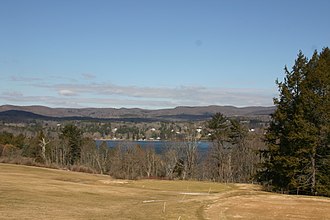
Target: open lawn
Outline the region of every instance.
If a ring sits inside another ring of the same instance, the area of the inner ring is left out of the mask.
[[[60,170],[5,164],[0,164],[0,219],[183,219],[321,219],[330,219],[330,199],[319,197],[311,197],[280,195],[260,191],[257,186],[245,184],[228,185],[209,182],[183,181],[141,180],[136,181],[116,180],[108,176],[87,174]]]

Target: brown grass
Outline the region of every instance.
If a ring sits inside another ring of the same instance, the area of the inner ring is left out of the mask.
[[[277,194],[260,191],[259,187],[246,184],[237,185],[238,189],[221,194],[212,204],[208,205],[205,211],[205,217],[212,219],[224,219],[228,220],[235,219],[259,220],[267,219],[271,220],[292,219],[306,219],[310,220],[315,219],[315,220],[330,219],[330,198],[287,195]]]
[[[80,173],[69,171],[24,166],[20,165],[0,164],[0,213],[1,219],[179,219],[197,219],[201,217],[202,213],[202,208],[215,194],[211,192],[221,192],[230,189],[232,186],[212,183],[205,183],[189,181],[172,181],[150,180],[129,181],[125,180],[115,180],[107,176]],[[200,196],[181,194],[184,192],[206,192],[211,188],[210,196]]]
[[[287,196],[262,192],[255,185],[228,185],[209,182],[185,181],[146,180],[130,181],[113,179],[107,176],[52,169],[5,164],[0,164],[0,219],[182,219],[259,219],[325,219],[330,211],[330,200],[325,198],[292,196]]]

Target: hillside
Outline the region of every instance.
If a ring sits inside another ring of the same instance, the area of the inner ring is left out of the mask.
[[[5,164],[0,163],[0,213],[1,219],[120,219],[225,219],[269,219],[273,220],[292,219],[328,219],[330,210],[330,199],[319,197],[293,196],[262,192],[258,186],[247,184],[223,184],[211,182],[181,181],[147,180],[130,181],[113,179],[109,176],[78,173],[69,171]]]
[[[220,112],[229,117],[234,116],[255,117],[268,118],[270,114],[274,111],[275,107],[244,107],[240,108],[231,106],[216,106],[194,107],[178,107],[171,109],[148,110],[136,108],[119,108],[121,109],[109,108],[51,108],[43,106],[22,106],[4,105],[0,107],[0,119],[8,117],[11,113],[11,117],[17,117],[18,114],[20,118],[28,117],[37,118],[48,117],[49,119],[54,118],[73,118],[80,119],[78,118],[93,119],[109,119],[116,120],[120,119],[143,120],[205,120],[210,118],[214,113]],[[35,115],[29,114],[27,113],[32,113]]]

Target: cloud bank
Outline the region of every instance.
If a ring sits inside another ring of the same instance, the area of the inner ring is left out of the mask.
[[[117,85],[110,83],[93,83],[85,84],[81,83],[53,84],[35,84],[30,85],[36,90],[42,90],[47,92],[39,93],[45,95],[29,95],[19,91],[9,91],[0,93],[0,99],[7,103],[19,104],[23,105],[38,104],[57,107],[135,107],[151,109],[168,108],[179,106],[196,106],[219,105],[231,105],[239,107],[248,106],[271,106],[274,95],[273,90],[261,89],[254,89],[214,88],[198,86],[162,87],[150,87],[128,86]]]

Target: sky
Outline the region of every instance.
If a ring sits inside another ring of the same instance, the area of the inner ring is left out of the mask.
[[[163,0],[0,0],[0,105],[42,105],[53,107],[82,108],[86,107],[127,108],[144,108],[149,109],[172,108],[178,106],[230,105],[239,107],[248,106],[272,106],[274,97],[278,95],[275,79],[283,80],[285,66],[291,69],[300,49],[307,57],[311,57],[314,51],[330,46],[330,1],[326,0]]]

